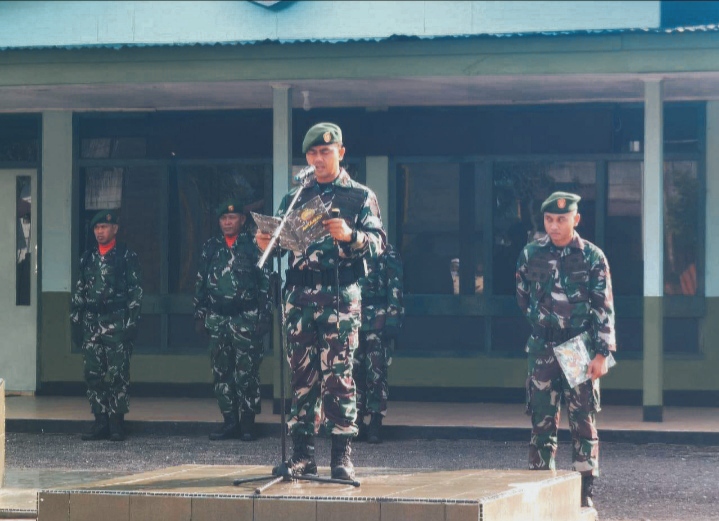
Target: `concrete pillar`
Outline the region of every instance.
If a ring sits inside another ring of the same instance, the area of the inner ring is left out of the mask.
[[[5,455],[5,385],[4,380],[0,377],[0,488],[2,488],[4,481]]]
[[[707,123],[706,138],[706,232],[705,238],[706,242],[705,285],[706,297],[719,297],[719,265],[716,261],[719,257],[719,205],[715,203],[719,198],[719,102],[707,102],[706,125]]]
[[[643,350],[643,421],[663,421],[663,274],[664,230],[663,202],[664,198],[663,147],[663,84],[660,78],[645,79],[645,106],[643,200],[642,204],[644,277],[643,322],[644,341]]]
[[[386,230],[390,230],[389,185],[389,158],[386,156],[368,156],[366,159],[366,183],[368,187],[374,191],[377,197],[384,226]]]
[[[72,244],[71,240],[72,218],[72,174],[73,170],[72,157],[73,143],[72,112],[43,112],[42,134],[42,244],[38,245],[41,250],[42,266],[42,292],[70,292],[71,286]]]
[[[292,172],[292,113],[291,86],[283,84],[272,84],[273,96],[273,190],[272,205],[273,211],[277,209],[282,199],[289,189],[289,183]],[[285,364],[285,375],[284,384],[286,389],[289,376],[289,370],[284,353],[281,353],[280,342],[279,314],[275,312],[276,318],[273,339],[273,350],[278,359],[273,372],[273,410],[276,415],[280,410],[280,401],[282,390],[280,384],[280,364]],[[285,257],[281,270],[283,275],[287,266]]]

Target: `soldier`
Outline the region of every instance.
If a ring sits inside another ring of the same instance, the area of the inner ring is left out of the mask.
[[[255,415],[261,412],[259,369],[263,356],[263,336],[268,332],[271,319],[271,303],[268,297],[269,285],[269,272],[256,266],[259,256],[253,241],[253,233],[240,202],[233,201],[220,205],[217,214],[222,235],[210,238],[203,246],[196,282],[194,303],[196,332],[208,337],[215,396],[224,420],[223,424],[209,435],[210,440],[223,440],[240,436],[245,441],[254,440]]]
[[[113,442],[125,440],[124,416],[129,410],[130,358],[137,329],[142,300],[141,275],[137,255],[121,243],[117,243],[118,216],[115,210],[102,210],[94,216],[91,222],[98,248],[90,248],[81,256],[79,273],[71,304],[71,319],[73,340],[82,349],[84,364],[84,377],[88,387],[87,394],[95,420],[91,430],[81,437],[84,441],[110,438]]]
[[[578,210],[579,195],[556,191],[543,202],[544,225],[547,235],[526,245],[519,256],[516,274],[516,288],[518,305],[533,327],[526,346],[528,354],[527,414],[531,416],[532,428],[529,457],[529,469],[554,470],[561,395],[567,405],[573,445],[573,468],[582,474],[581,502],[583,506],[592,506],[593,482],[598,473],[598,437],[595,418],[600,409],[599,379],[608,372],[607,357],[616,349],[612,287],[609,266],[604,253],[595,245],[581,238],[575,230],[580,221]],[[591,352],[592,359],[587,372],[589,380],[571,388],[561,370],[552,348],[586,331],[592,339]]]
[[[308,130],[302,145],[308,164],[315,167],[315,176],[307,181],[296,208],[318,195],[329,208],[339,208],[341,216],[327,219],[323,224],[330,235],[313,243],[306,251],[290,251],[284,296],[286,317],[287,349],[293,396],[288,428],[293,440],[292,456],[273,470],[275,475],[294,476],[317,473],[314,455],[314,436],[320,420],[320,406],[324,413],[324,428],[332,437],[331,476],[340,479],[354,479],[354,469],[350,458],[352,437],[357,436],[355,384],[352,375],[353,354],[358,344],[358,329],[360,325],[361,295],[358,279],[365,275],[365,258],[376,258],[385,249],[386,237],[382,225],[376,196],[370,189],[350,179],[349,174],[339,165],[345,154],[341,129],[333,123],[319,123]],[[257,231],[256,238],[259,248],[265,251],[272,236]],[[278,215],[284,215],[296,189],[285,196],[280,205]]]
[[[385,252],[374,261],[368,263],[368,272],[366,277],[359,280],[362,294],[362,323],[359,335],[359,347],[355,354],[354,377],[357,389],[357,402],[359,433],[359,439],[367,439],[368,443],[381,443],[381,427],[383,418],[386,414],[388,394],[388,367],[391,363],[392,347],[404,317],[403,298],[403,268],[400,254],[388,243]],[[367,415],[371,415],[369,425],[363,422]]]

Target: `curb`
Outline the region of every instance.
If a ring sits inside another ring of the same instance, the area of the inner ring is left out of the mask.
[[[463,439],[497,441],[528,441],[530,433],[529,425],[525,428],[509,427],[427,426],[383,425],[382,430],[384,439],[390,441],[420,439],[418,440],[458,440]],[[639,444],[657,443],[702,446],[719,446],[719,432],[628,430],[599,429],[600,439],[604,442]],[[206,436],[221,423],[219,422],[177,421],[133,421],[129,420],[125,422],[129,434],[175,436]],[[88,429],[91,424],[90,420],[7,419],[6,424],[6,433],[53,434],[78,434]],[[278,423],[258,423],[256,425],[256,432],[259,437],[279,437],[281,433]],[[559,438],[561,442],[571,441],[568,429],[560,427]]]

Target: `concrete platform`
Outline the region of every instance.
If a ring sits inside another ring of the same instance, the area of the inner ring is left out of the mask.
[[[289,519],[296,521],[471,521],[586,521],[596,518],[596,511],[580,508],[580,474],[571,471],[541,472],[502,470],[443,471],[412,472],[359,469],[360,487],[309,482],[280,482],[258,495],[253,491],[261,482],[232,486],[233,479],[269,475],[272,468],[260,466],[183,465],[140,474],[104,480],[79,486],[55,490],[41,490],[38,494],[38,521],[80,521],[100,519],[104,521],[205,521],[223,519],[262,521]],[[320,475],[329,476],[329,468],[320,468]]]

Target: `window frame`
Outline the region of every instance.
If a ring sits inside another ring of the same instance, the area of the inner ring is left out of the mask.
[[[493,261],[492,248],[494,227],[492,207],[494,163],[507,161],[594,162],[596,166],[595,242],[600,248],[604,248],[606,228],[606,211],[608,199],[608,163],[614,161],[644,162],[644,152],[622,152],[618,153],[582,154],[471,155],[459,156],[391,156],[389,162],[391,187],[389,193],[394,194],[395,214],[402,211],[404,204],[398,165],[416,163],[459,163],[467,167],[460,172],[460,236],[468,237],[475,234],[473,208],[482,208],[485,232],[483,236],[484,294],[467,293],[470,288],[461,282],[468,279],[463,266],[471,270],[475,263],[464,261],[468,253],[472,262],[471,244],[460,246],[460,295],[408,294],[404,296],[405,312],[409,315],[434,316],[448,315],[475,316],[485,321],[484,350],[470,353],[474,355],[488,355],[500,358],[518,358],[526,356],[523,350],[504,352],[492,350],[492,317],[521,317],[514,296],[493,295]],[[705,289],[705,259],[706,199],[702,196],[706,190],[705,131],[701,129],[699,150],[694,152],[668,152],[664,154],[664,162],[681,161],[696,161],[699,189],[697,263],[697,296],[664,295],[664,318],[703,318],[706,312]],[[643,295],[631,296],[615,296],[615,311],[624,318],[641,318],[643,314]],[[390,235],[399,239],[402,235],[402,224],[396,215]],[[694,358],[702,355],[701,345],[696,353],[668,353],[667,357]],[[426,351],[401,350],[401,340],[397,354],[410,357],[426,355]],[[462,186],[462,175],[478,180],[480,186]],[[642,350],[625,354],[627,359],[641,359]],[[452,350],[431,351],[453,356]]]
[[[81,159],[76,154],[75,161],[78,179],[78,191],[74,214],[79,215],[82,204],[80,200],[82,195],[81,169],[96,167],[109,168],[155,167],[160,171],[162,189],[160,195],[160,218],[159,229],[162,230],[160,250],[160,291],[156,293],[143,293],[142,315],[160,315],[160,345],[140,350],[141,354],[196,355],[205,355],[204,351],[197,349],[172,349],[169,345],[169,329],[170,315],[179,314],[194,314],[193,294],[181,293],[169,293],[169,276],[170,272],[169,261],[169,227],[170,211],[169,190],[170,178],[177,175],[178,167],[205,165],[211,166],[228,165],[265,165],[265,184],[264,189],[266,194],[272,194],[272,158],[179,159]],[[268,213],[272,212],[270,198],[266,198],[264,211]],[[77,276],[77,269],[73,269],[73,289]],[[80,227],[75,227],[79,242]]]

